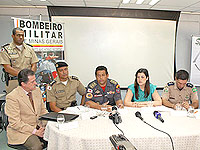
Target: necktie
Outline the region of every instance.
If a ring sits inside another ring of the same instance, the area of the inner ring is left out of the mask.
[[[35,110],[34,105],[33,98],[32,97],[32,93],[30,91],[27,95],[29,96],[29,99],[34,110]]]

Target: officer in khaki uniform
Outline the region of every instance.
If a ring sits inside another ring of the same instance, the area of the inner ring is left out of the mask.
[[[103,106],[104,108],[105,106],[107,107],[107,111],[109,111],[111,110],[111,106],[117,105],[118,107],[123,108],[123,103],[121,99],[121,93],[119,84],[115,81],[111,79],[108,79],[108,72],[106,67],[104,66],[98,66],[95,72],[96,78],[97,79],[88,84],[87,89],[86,98],[85,100],[86,104],[90,105],[91,108],[95,108],[101,110]]]
[[[8,85],[6,85],[6,92],[9,93],[15,88],[18,86],[17,77],[19,71],[25,68],[30,69],[35,72],[37,68],[36,64],[38,61],[38,59],[32,47],[24,43],[24,32],[22,29],[18,28],[14,28],[12,32],[12,34],[13,42],[9,44],[2,46],[2,49],[0,53],[0,64],[3,65],[3,66],[5,70],[9,75],[8,74],[9,81],[7,81]]]
[[[50,105],[50,109],[55,112],[58,112],[67,108],[68,107],[76,105],[76,92],[78,92],[81,96],[82,94],[81,105],[84,105],[85,99],[85,92],[86,92],[85,88],[81,82],[79,81],[77,77],[72,76],[68,76],[68,64],[67,66],[66,62],[57,62],[56,64],[57,74],[58,72],[58,77],[53,81],[50,84],[47,88],[47,101],[48,101]]]
[[[197,91],[196,87],[190,83],[187,83],[189,76],[188,72],[184,70],[180,70],[176,73],[175,78],[175,82],[169,82],[165,88],[164,89],[162,95],[163,105],[176,109],[176,105],[179,104],[181,104],[184,108],[188,109],[190,105],[191,106],[192,106],[196,109],[199,105]]]

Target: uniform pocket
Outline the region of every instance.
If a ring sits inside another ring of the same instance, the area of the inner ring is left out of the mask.
[[[29,65],[31,64],[31,60],[32,56],[30,53],[26,53],[25,56],[25,62],[28,66]]]
[[[66,95],[64,90],[59,90],[58,92],[57,90],[55,95],[57,98],[61,98],[65,96]]]

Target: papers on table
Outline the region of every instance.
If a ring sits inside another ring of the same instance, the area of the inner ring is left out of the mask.
[[[58,129],[62,131],[68,130],[76,128],[80,127],[79,126],[78,121],[73,121],[71,122],[59,124],[57,124]]]

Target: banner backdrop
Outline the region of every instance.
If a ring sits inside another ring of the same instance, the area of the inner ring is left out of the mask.
[[[191,59],[191,69],[190,82],[194,84],[196,86],[200,86],[200,36],[192,36],[192,44]]]
[[[48,22],[35,20],[16,18],[12,18],[14,21],[14,27],[18,27],[24,30],[24,42],[31,45],[36,53],[37,57],[38,57],[39,61],[37,65],[36,78],[36,80],[43,94],[44,102],[46,99],[46,85],[50,83],[57,75],[56,69],[55,66],[56,60],[63,60],[64,58],[64,25],[61,23]]]
[[[15,27],[19,27],[23,29],[25,33],[25,38],[24,36],[25,42],[26,43],[27,43],[31,44],[34,48],[35,51],[64,51],[64,25],[61,23],[46,22],[42,21],[26,19],[14,18],[14,25]]]

